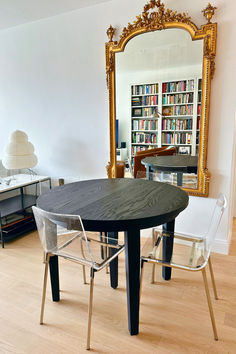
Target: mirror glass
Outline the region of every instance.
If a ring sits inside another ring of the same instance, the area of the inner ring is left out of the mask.
[[[116,129],[117,163],[124,160],[126,166],[125,177],[136,177],[156,178],[162,181],[175,184],[187,188],[197,188],[197,171],[200,136],[201,106],[202,70],[203,50],[203,40],[192,41],[190,34],[186,30],[170,28],[165,30],[145,33],[132,38],[126,46],[124,52],[116,53]],[[139,157],[143,154],[150,158],[144,161]],[[146,168],[154,174],[145,175]],[[152,155],[158,155],[157,158],[151,160]]]

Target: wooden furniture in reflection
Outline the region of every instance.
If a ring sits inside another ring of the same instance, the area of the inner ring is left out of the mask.
[[[139,171],[143,171],[145,176],[146,169],[144,165],[141,162],[144,158],[154,156],[172,155],[176,154],[176,148],[172,146],[167,146],[169,147],[164,147],[158,148],[142,151],[137,152],[134,157],[134,178],[138,177],[137,176],[137,172]]]
[[[177,185],[182,187],[183,177],[183,173],[193,173],[197,175],[198,163],[198,156],[180,155],[174,156],[149,156],[142,160],[142,164],[146,167],[146,176],[149,180],[149,172],[156,171],[160,171],[170,173],[177,173]]]
[[[117,161],[116,164],[116,178],[124,178],[125,170],[125,161]]]

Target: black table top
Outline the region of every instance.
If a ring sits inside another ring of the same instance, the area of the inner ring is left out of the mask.
[[[44,210],[56,213],[80,215],[83,221],[85,229],[89,231],[125,231],[131,228],[142,229],[163,224],[172,220],[182,211],[187,207],[189,198],[186,192],[174,186],[154,181],[150,181],[138,179],[98,179],[92,180],[77,182],[54,188],[48,192],[40,196],[37,201],[37,205]]]
[[[198,156],[184,155],[171,155],[167,156],[156,156],[148,157],[144,158],[141,162],[146,166],[150,166],[157,169],[164,171],[171,171],[190,172],[194,172],[197,170],[198,162]]]

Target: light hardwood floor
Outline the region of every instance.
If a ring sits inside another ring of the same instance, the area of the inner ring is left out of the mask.
[[[150,284],[151,272],[149,264],[145,268],[140,318],[140,335],[131,337],[128,333],[127,325],[124,255],[120,256],[119,275],[119,288],[114,290],[109,287],[109,275],[102,272],[95,275],[94,307],[92,325],[91,352],[100,353],[236,353],[236,220],[234,220],[233,239],[229,256],[213,254],[212,258],[219,297],[218,302],[212,298],[219,338],[218,342],[214,341],[202,279],[201,272],[194,274],[182,271],[174,270],[172,280],[168,282],[162,281],[159,267],[156,276],[157,281],[154,285]],[[60,261],[61,299],[60,303],[51,302],[50,286],[48,288],[45,312],[45,325],[39,326],[39,317],[43,271],[42,252],[36,231],[7,245],[4,250],[0,249],[0,353],[48,354],[61,353],[67,354],[86,353],[87,304],[89,287],[82,282],[82,270],[80,266],[66,261]]]

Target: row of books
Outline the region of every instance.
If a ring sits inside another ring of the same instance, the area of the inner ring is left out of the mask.
[[[196,144],[199,144],[200,136],[200,132],[197,132],[196,137]]]
[[[192,134],[190,133],[162,133],[162,143],[165,144],[174,144],[172,145],[179,144],[191,144],[192,136]]]
[[[199,79],[198,84],[198,90],[202,90],[202,79]]]
[[[182,106],[178,106],[164,107],[163,110],[163,114],[168,116],[183,115],[192,115],[193,113],[193,105],[180,105]]]
[[[179,94],[169,95],[164,95],[163,98],[163,104],[174,104],[189,103],[193,103],[193,93],[187,93],[183,94]]]
[[[157,120],[144,120],[138,119],[140,120],[132,120],[132,130],[157,130],[158,127]]]
[[[201,104],[199,104],[197,108],[197,115],[201,115]]]
[[[200,117],[197,117],[197,127],[195,128],[200,129]]]
[[[137,152],[142,151],[144,151],[155,147],[153,146],[154,147],[150,146],[149,147],[147,146],[132,146],[132,150],[131,152],[133,157]]]
[[[202,92],[198,92],[198,102],[201,102],[202,98]]]
[[[147,84],[145,85],[138,85],[132,86],[132,95],[136,95],[151,94],[157,94],[158,92],[158,84]]]
[[[131,104],[132,102],[132,106],[136,106],[151,105],[158,105],[158,96],[156,95],[152,95],[150,96],[136,97],[132,97]]]
[[[140,117],[144,116],[145,117],[152,116],[154,113],[154,107],[149,107],[147,108],[133,108],[132,111],[132,116],[135,117]]]
[[[183,80],[185,81],[180,81],[164,83],[162,85],[162,91],[163,93],[172,92],[192,91],[194,90],[194,80]]]
[[[183,120],[177,119],[163,119],[162,122],[162,130],[191,130],[192,128],[192,124],[193,120],[191,119],[181,119]]]
[[[132,142],[135,143],[156,144],[157,142],[157,135],[154,133],[132,133]]]

